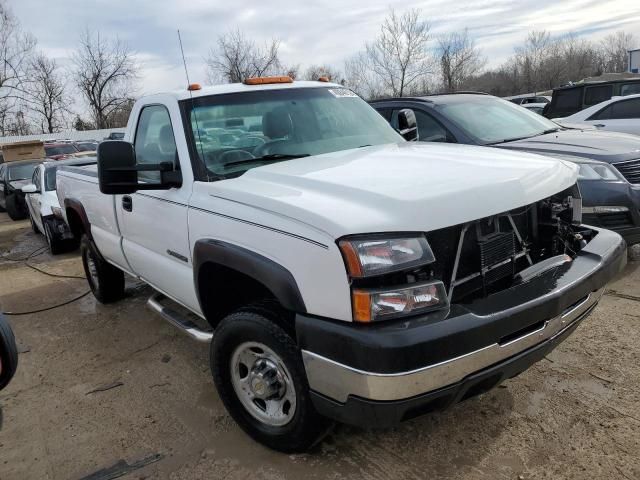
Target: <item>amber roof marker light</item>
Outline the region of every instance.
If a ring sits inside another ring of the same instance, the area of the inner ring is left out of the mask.
[[[194,91],[201,90],[202,88],[200,84],[198,83],[192,83],[188,85],[188,91]]]
[[[293,83],[293,79],[288,76],[271,76],[269,77],[253,77],[247,78],[242,82],[246,85],[261,85],[268,84],[289,83]]]

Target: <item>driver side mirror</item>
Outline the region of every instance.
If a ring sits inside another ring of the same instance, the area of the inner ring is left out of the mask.
[[[182,185],[182,176],[179,170],[175,170],[173,162],[163,162],[155,164],[137,164],[134,145],[126,141],[114,140],[100,143],[97,150],[97,160],[100,191],[105,194],[130,194],[140,190],[168,190]],[[160,172],[160,182],[140,182],[137,172]]]
[[[30,194],[39,193],[39,190],[37,186],[33,184],[29,184],[22,187],[22,192],[26,194]]]
[[[414,111],[410,109],[403,109],[398,112],[398,116],[397,120],[398,124],[398,132],[408,141],[418,141],[418,131],[416,117]]]

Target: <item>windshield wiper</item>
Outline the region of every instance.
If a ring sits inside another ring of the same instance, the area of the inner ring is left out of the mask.
[[[301,154],[283,154],[277,153],[275,154],[269,154],[259,157],[254,158],[250,158],[229,162],[224,165],[226,167],[245,163],[249,163],[263,161],[275,161],[293,159],[311,156],[307,153]]]
[[[547,129],[537,134],[520,137],[505,139],[493,142],[485,143],[484,146],[494,145],[504,143],[517,141],[531,138],[547,134],[554,133],[562,129],[560,126],[555,128]]]

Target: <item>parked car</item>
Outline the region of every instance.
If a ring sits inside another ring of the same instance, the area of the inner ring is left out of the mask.
[[[14,334],[8,322],[0,310],[0,390],[6,387],[13,377],[16,371],[18,362],[18,354]]]
[[[527,103],[519,105],[537,114],[542,115],[544,109],[546,105],[546,103]]]
[[[123,132],[111,132],[106,138],[105,136],[105,140],[120,140],[124,138],[125,133]]]
[[[563,118],[610,99],[615,96],[623,96],[636,94],[640,94],[640,78],[628,78],[609,81],[603,81],[587,82],[563,86],[553,90],[552,99],[545,109],[544,114],[547,118]]]
[[[90,152],[95,153],[97,149],[99,142],[95,141],[83,141],[81,142],[74,142],[74,145],[79,152]]]
[[[6,211],[12,220],[19,220],[27,218],[28,212],[23,193],[21,189],[24,185],[28,184],[35,168],[43,160],[27,160],[25,161],[14,161],[0,164],[0,211]]]
[[[26,196],[26,204],[28,208],[32,228],[35,233],[42,233],[46,238],[51,254],[55,255],[69,249],[77,248],[80,240],[74,237],[64,220],[56,192],[56,182],[57,172],[60,167],[84,166],[97,163],[95,158],[64,160],[43,163],[35,167],[31,182],[21,188]]]
[[[150,298],[149,306],[193,337],[211,343],[211,370],[220,397],[235,421],[255,439],[280,451],[300,451],[315,443],[328,425],[327,418],[369,427],[392,425],[485,391],[528,368],[568,336],[596,305],[608,280],[620,270],[626,258],[625,243],[617,233],[582,225],[576,164],[525,153],[468,146],[407,143],[368,104],[344,86],[323,82],[294,82],[286,76],[142,97],[133,107],[124,140],[100,143],[97,167],[64,167],[58,172],[57,191],[68,225],[81,242],[81,254],[89,285],[98,301],[109,302],[124,298],[124,271],[146,281],[160,293]],[[205,139],[199,134],[204,119],[233,119],[225,134],[213,126]],[[189,310],[208,326],[199,326],[166,303],[163,293]],[[399,113],[404,136],[415,137],[415,117]]]
[[[582,124],[595,127],[602,130],[619,132],[640,135],[640,94],[621,97],[615,97],[564,118],[553,119],[555,122],[561,124],[570,123],[574,125],[578,124]]]
[[[574,162],[580,166],[579,183],[583,200],[585,223],[614,230],[622,235],[629,244],[640,242],[640,137],[622,134],[594,131],[592,127],[587,130],[566,128],[502,99],[488,95],[450,94],[413,98],[402,98],[376,101],[371,104],[396,128],[398,113],[404,109],[411,109],[415,114],[418,124],[419,140],[429,142],[445,142],[489,146],[497,148],[537,153]]]
[[[44,148],[46,153],[46,157],[50,159],[57,160],[68,158],[70,158],[78,152],[77,148],[71,143],[63,142],[58,143],[45,143]]]
[[[515,104],[523,106],[533,104],[540,104],[545,105],[551,101],[551,97],[545,96],[519,96],[515,97],[506,97],[505,99],[510,101]]]

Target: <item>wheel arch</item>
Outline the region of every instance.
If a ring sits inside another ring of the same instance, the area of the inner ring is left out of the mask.
[[[261,298],[273,298],[286,310],[299,313],[306,313],[306,307],[294,276],[286,268],[274,261],[256,252],[222,241],[210,239],[197,240],[194,249],[193,260],[194,282],[201,310],[213,327],[228,313],[246,304]],[[218,295],[211,295],[212,289],[218,292]]]
[[[71,198],[64,198],[64,204],[67,223],[71,231],[76,238],[80,239],[84,233],[92,240],[91,228],[89,220],[83,205],[79,200]]]

